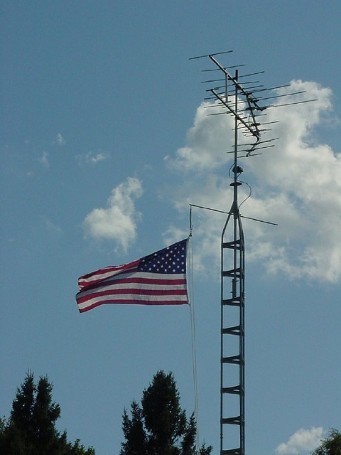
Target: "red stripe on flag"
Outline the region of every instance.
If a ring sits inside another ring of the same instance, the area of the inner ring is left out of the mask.
[[[159,306],[177,306],[189,303],[187,301],[168,301],[166,300],[161,302],[151,301],[138,301],[135,299],[129,299],[131,300],[119,301],[113,301],[97,302],[90,305],[82,309],[78,309],[80,313],[86,312],[92,309],[102,305],[111,304],[120,304],[126,305],[124,304],[132,305],[136,305]]]

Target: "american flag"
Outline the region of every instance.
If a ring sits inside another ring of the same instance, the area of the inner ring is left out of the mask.
[[[117,266],[110,266],[80,277],[78,281],[79,291],[76,296],[77,304],[80,312],[84,312],[103,304],[132,304],[155,305],[179,305],[188,303],[186,272],[186,251],[188,238],[154,253],[129,263]]]

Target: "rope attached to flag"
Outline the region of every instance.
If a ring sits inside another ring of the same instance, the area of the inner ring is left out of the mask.
[[[195,302],[194,290],[193,267],[193,254],[192,243],[189,241],[192,235],[191,216],[190,219],[190,233],[188,241],[188,282],[189,300],[189,304],[191,324],[191,333],[192,355],[192,373],[193,377],[194,397],[194,415],[196,423],[197,432],[196,433],[196,448],[199,452],[199,408],[198,389],[197,368],[196,338],[195,315],[194,300]]]

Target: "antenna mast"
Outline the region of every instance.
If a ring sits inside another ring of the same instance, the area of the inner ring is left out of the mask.
[[[206,90],[210,93],[209,99],[214,101],[211,107],[224,110],[210,115],[229,114],[234,117],[234,133],[233,164],[231,168],[233,173],[233,180],[230,185],[233,189],[233,202],[221,234],[221,290],[220,365],[220,455],[245,455],[245,319],[244,315],[245,305],[245,297],[244,293],[245,285],[245,257],[244,238],[238,202],[238,187],[242,184],[239,177],[243,170],[238,164],[239,151],[238,142],[240,129],[247,136],[251,136],[252,141],[247,146],[247,156],[251,155],[260,141],[260,131],[254,113],[262,110],[250,91],[245,90],[239,82],[239,71],[237,66],[232,77],[227,68],[221,65],[215,57],[216,55],[228,53],[233,51],[228,51],[191,58],[193,59],[207,57],[213,62],[216,68],[207,71],[218,71],[223,74],[223,78],[210,80],[204,82],[221,82],[220,86]]]
[[[220,361],[220,455],[245,455],[245,244],[241,218],[247,218],[240,215],[238,200],[238,189],[242,182],[239,178],[243,170],[238,163],[239,158],[251,157],[260,154],[259,150],[274,147],[273,143],[277,138],[261,140],[261,133],[270,131],[263,126],[278,122],[263,122],[262,130],[258,118],[265,115],[263,111],[270,108],[310,102],[312,99],[307,100],[301,97],[296,98],[291,102],[283,104],[269,104],[260,106],[259,102],[290,96],[301,95],[303,91],[290,92],[279,90],[290,86],[284,85],[266,88],[257,81],[244,79],[264,72],[239,75],[239,69],[246,65],[223,66],[215,56],[232,52],[232,50],[190,58],[190,60],[207,58],[214,64],[214,68],[202,71],[218,72],[220,77],[203,82],[219,84],[213,88],[207,89],[212,115],[231,115],[234,119],[234,143],[233,150],[229,152],[233,154],[233,163],[229,171],[234,175],[230,185],[233,189],[233,201],[221,234],[221,317],[220,338],[221,342]],[[246,139],[245,143],[239,143],[240,134]],[[234,68],[233,76],[229,71]],[[266,222],[258,219],[252,219],[255,221]],[[239,82],[243,77],[243,83]]]
[[[219,78],[203,81],[207,83],[218,83],[219,85],[207,90],[212,103],[207,107],[217,110],[209,115],[231,115],[234,120],[234,143],[233,150],[229,152],[233,154],[233,163],[230,169],[234,175],[230,185],[233,189],[233,201],[221,234],[221,280],[220,375],[220,455],[245,455],[245,246],[241,218],[246,218],[239,213],[238,188],[243,183],[239,178],[243,170],[238,163],[238,159],[259,155],[259,150],[274,147],[273,143],[277,138],[262,140],[260,135],[270,130],[263,126],[278,122],[262,122],[262,128],[258,118],[265,115],[264,111],[271,108],[316,101],[299,96],[305,91],[288,92],[279,90],[290,86],[284,85],[266,88],[257,81],[244,79],[264,72],[239,75],[239,69],[245,65],[224,66],[217,60],[216,55],[229,54],[232,50],[190,58],[190,60],[207,58],[214,64],[214,68],[202,71],[219,72]],[[262,106],[258,103],[294,95],[294,101],[282,104],[268,104]],[[240,134],[246,139],[246,143],[239,143]],[[270,224],[276,224],[253,218],[248,219]],[[194,206],[211,210],[222,211],[191,204]],[[228,71],[234,68],[234,76]],[[243,77],[243,83],[239,82]]]
[[[215,57],[221,53],[206,55],[214,63],[216,68],[208,71],[219,71],[224,77],[205,82],[221,82],[220,86],[207,90],[214,103],[212,107],[224,110],[211,115],[230,114],[234,119],[234,132],[233,163],[231,168],[233,173],[233,180],[230,184],[233,188],[233,202],[221,234],[221,299],[220,356],[220,455],[245,455],[245,291],[245,255],[244,236],[238,202],[238,187],[243,183],[238,179],[243,170],[238,164],[239,152],[239,131],[243,132],[244,136],[250,137],[251,141],[247,145],[246,156],[250,156],[260,142],[260,135],[259,124],[256,120],[255,113],[264,109],[259,106],[255,97],[239,83],[239,70],[237,65],[233,75],[229,73],[228,68],[221,65]]]
[[[233,182],[229,185],[233,186],[233,202],[221,235],[221,319],[220,388],[220,455],[245,455],[245,291],[245,255],[244,236],[238,202],[238,188],[241,184],[239,177],[243,170],[238,164],[238,136],[240,125],[254,138],[254,143],[251,147],[255,148],[260,139],[260,133],[254,117],[254,110],[261,110],[251,95],[242,88],[238,81],[240,72],[236,69],[233,77],[224,69],[213,56],[208,56],[224,74],[225,84],[225,92],[223,96],[215,89],[211,89],[212,94],[234,116],[234,157],[232,170],[233,174]],[[243,106],[247,106],[250,112],[249,118],[242,117],[239,108],[239,97]],[[232,86],[233,91],[232,102],[229,102],[228,86]],[[223,444],[229,443],[229,447]]]

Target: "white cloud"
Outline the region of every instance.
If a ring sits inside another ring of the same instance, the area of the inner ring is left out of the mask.
[[[241,179],[247,181],[252,187],[252,194],[241,207],[241,215],[279,223],[278,228],[250,221],[243,221],[247,244],[247,259],[260,262],[269,273],[283,273],[292,279],[305,278],[335,283],[341,279],[341,245],[339,232],[341,221],[341,154],[333,151],[327,144],[319,143],[316,137],[316,127],[320,125],[331,109],[331,90],[313,82],[292,81],[289,88],[281,88],[280,93],[305,90],[306,94],[289,98],[293,101],[315,98],[314,102],[268,109],[265,122],[280,121],[272,126],[272,133],[263,133],[262,141],[278,136],[275,148],[264,150],[261,156],[245,159],[239,163],[244,169]],[[232,191],[228,175],[233,159],[227,153],[233,142],[233,132],[230,117],[226,115],[208,116],[207,103],[203,103],[197,110],[193,126],[189,131],[186,144],[176,152],[175,157],[167,157],[167,162],[175,169],[186,173],[186,182],[177,193],[182,196],[173,201],[179,210],[188,210],[188,202],[228,211],[232,201]],[[210,212],[200,213],[200,221],[193,235],[199,235],[203,243],[200,254],[202,260],[213,255],[211,241],[219,236],[224,222],[222,218]],[[239,200],[243,201],[248,195],[248,187],[244,184],[240,187]],[[248,138],[240,137],[239,142],[248,142]]]
[[[63,232],[61,227],[49,219],[47,218],[42,218],[42,220],[45,226],[48,231],[49,232],[54,235],[59,235]]]
[[[193,127],[187,132],[187,145],[177,150],[175,160],[168,156],[164,158],[176,169],[183,171],[188,171],[194,168],[197,172],[201,171],[203,172],[212,171],[225,163],[226,159],[226,151],[232,147],[232,137],[221,132],[231,130],[233,124],[231,117],[225,115],[211,116],[209,114],[214,112],[214,108],[215,104],[204,102],[197,108]]]
[[[289,440],[285,443],[281,443],[276,449],[276,453],[279,455],[297,455],[304,451],[313,451],[321,444],[321,440],[323,436],[323,427],[313,427],[310,429],[300,429],[290,436]]]
[[[127,250],[128,246],[135,240],[137,224],[140,214],[135,207],[135,199],[141,197],[143,191],[141,182],[136,178],[129,177],[126,181],[120,184],[112,190],[111,194],[107,202],[107,208],[95,208],[85,217],[84,224],[86,234],[96,239],[105,239],[114,240],[123,250]]]
[[[58,133],[55,140],[57,145],[62,146],[66,144],[64,143],[66,143],[64,138],[61,133]]]
[[[39,161],[44,167],[48,168],[49,166],[49,156],[47,152],[43,152],[42,156],[40,157]]]
[[[77,155],[76,158],[79,164],[85,163],[86,164],[95,165],[102,161],[103,161],[109,158],[109,153],[104,152],[100,152],[94,153],[90,152],[84,155]]]
[[[101,152],[94,154],[87,154],[86,157],[86,162],[91,164],[95,164],[108,158],[108,154]]]

